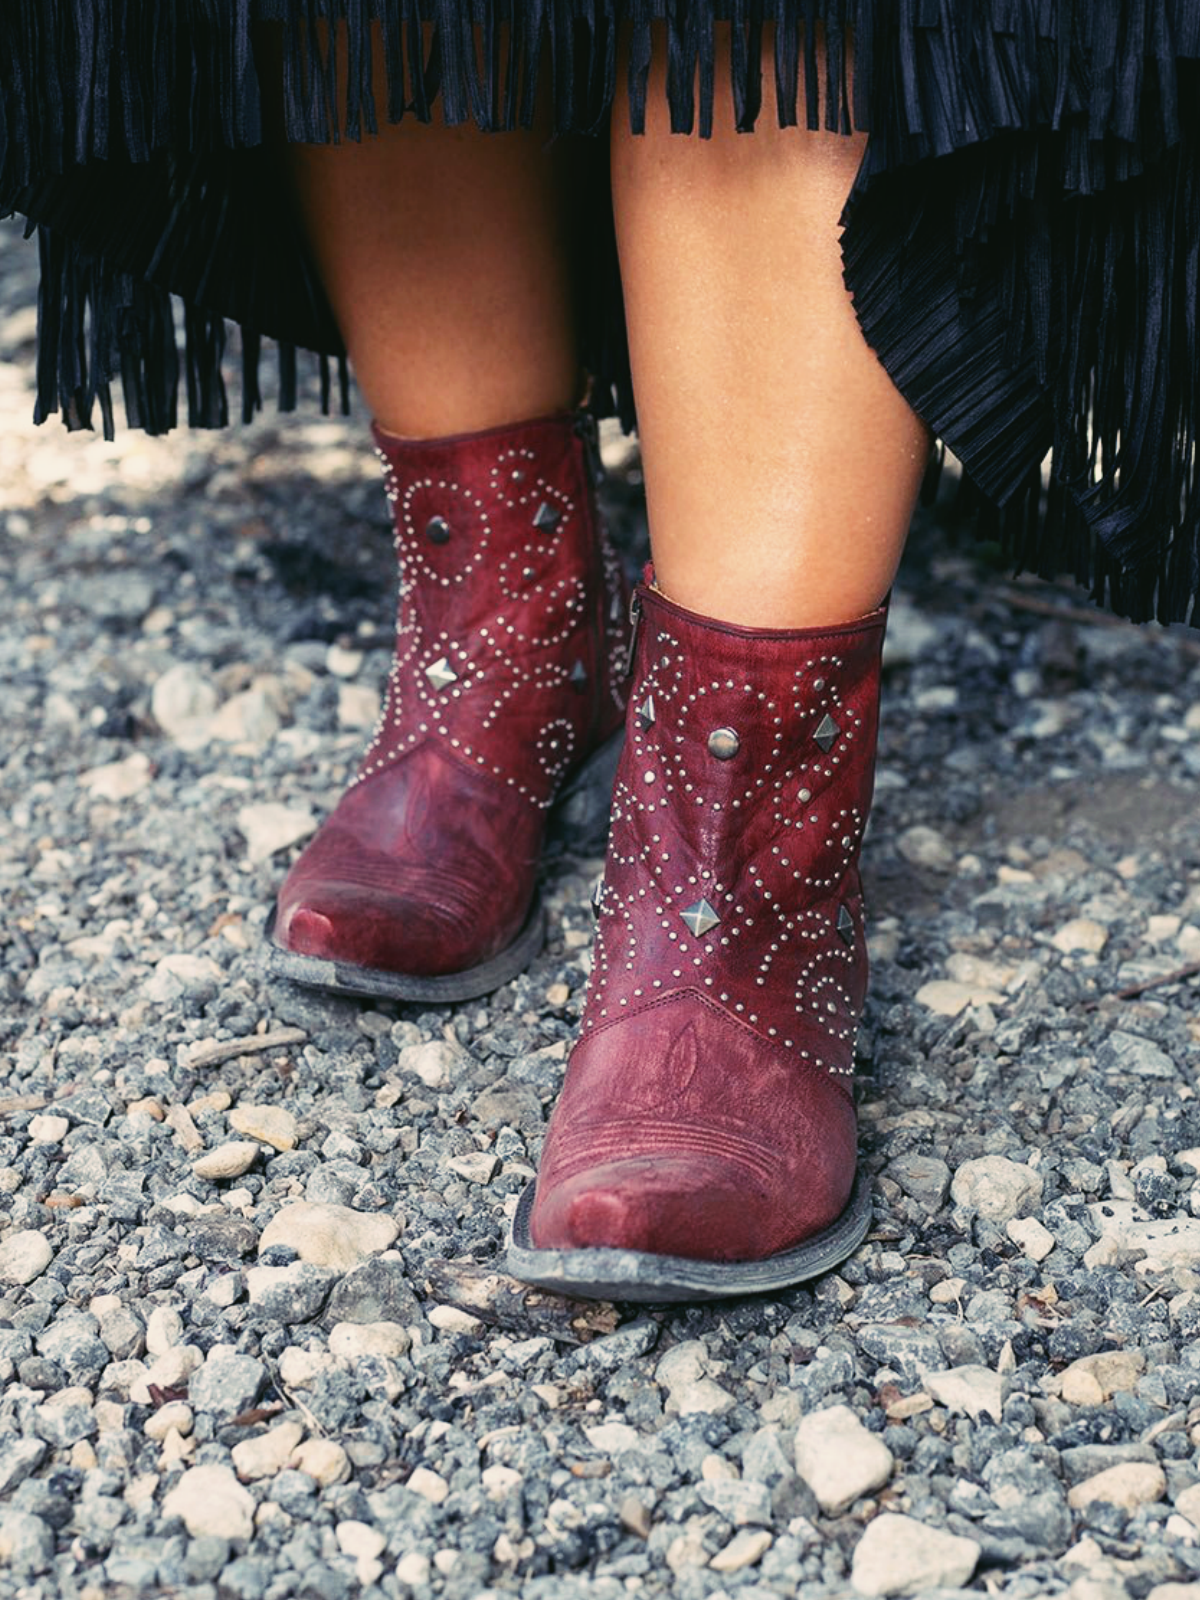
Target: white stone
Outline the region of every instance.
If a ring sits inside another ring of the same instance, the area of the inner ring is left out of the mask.
[[[410,1490],[434,1505],[442,1505],[449,1493],[449,1485],[441,1475],[425,1467],[418,1466],[409,1477],[407,1485]]]
[[[315,815],[307,808],[286,806],[278,802],[265,802],[242,807],[237,814],[238,827],[247,841],[247,858],[253,864],[264,863],[276,853],[304,839],[315,830],[317,823]]]
[[[219,1464],[206,1464],[187,1470],[163,1501],[163,1517],[180,1516],[192,1537],[211,1536],[227,1539],[249,1540],[253,1532],[254,1500],[229,1468]]]
[[[915,825],[903,831],[897,839],[897,850],[910,865],[948,873],[954,869],[955,861],[954,853],[945,839],[939,832],[925,825]]]
[[[144,992],[147,999],[156,1004],[169,1004],[187,994],[215,994],[223,979],[222,969],[211,958],[183,952],[174,952],[157,961],[153,974],[146,984]]]
[[[241,1105],[229,1113],[230,1124],[235,1131],[266,1144],[278,1151],[289,1151],[295,1147],[297,1140],[297,1123],[293,1114],[281,1107],[268,1105]]]
[[[356,676],[363,664],[364,656],[361,650],[340,645],[335,642],[329,645],[325,660],[326,670],[333,676],[344,679],[351,679]]]
[[[505,1465],[497,1463],[484,1468],[480,1477],[484,1488],[490,1499],[499,1501],[505,1499],[522,1486],[524,1479],[518,1471]]]
[[[194,745],[206,732],[207,719],[217,708],[218,695],[214,686],[194,665],[180,662],[166,671],[156,681],[151,692],[151,710],[154,720],[168,737]]]
[[[1169,1582],[1151,1587],[1146,1596],[1146,1600],[1200,1600],[1200,1583]],[[1171,1532],[1170,1519],[1166,1525],[1167,1531]]]
[[[839,1516],[860,1497],[882,1486],[890,1477],[893,1467],[893,1455],[879,1438],[866,1429],[849,1406],[838,1405],[804,1416],[798,1425],[795,1442],[796,1470],[812,1490],[823,1511],[832,1516]]]
[[[146,1420],[144,1431],[148,1437],[157,1441],[164,1441],[169,1432],[174,1430],[182,1437],[191,1433],[194,1423],[193,1412],[186,1402],[181,1400],[168,1402],[161,1406]]]
[[[411,1336],[406,1328],[395,1322],[382,1321],[373,1323],[359,1324],[344,1322],[336,1324],[330,1332],[328,1344],[330,1354],[340,1361],[352,1363],[362,1357],[370,1355],[386,1358],[395,1358],[405,1355],[411,1347]]]
[[[278,1424],[261,1435],[244,1440],[233,1446],[231,1454],[238,1477],[244,1482],[273,1476],[287,1466],[293,1453],[303,1438],[304,1430],[299,1423],[289,1421]]]
[[[734,1572],[756,1564],[770,1548],[773,1542],[772,1534],[765,1529],[747,1529],[739,1530],[727,1545],[713,1557],[709,1564],[712,1569],[721,1572]]]
[[[152,1357],[161,1356],[170,1348],[182,1342],[184,1333],[183,1320],[178,1310],[168,1306],[156,1306],[149,1316],[146,1325],[145,1337],[146,1349]]]
[[[261,1147],[256,1141],[229,1141],[198,1157],[193,1166],[193,1171],[197,1177],[213,1180],[221,1180],[239,1177],[249,1170],[259,1156]]]
[[[501,1164],[493,1152],[483,1151],[476,1151],[450,1157],[445,1164],[458,1175],[471,1182],[483,1185],[488,1184]]]
[[[368,730],[373,728],[379,716],[381,707],[381,697],[376,689],[366,685],[351,683],[341,683],[338,692],[338,727],[349,730]]]
[[[94,799],[118,802],[132,798],[147,788],[153,780],[153,767],[145,753],[137,752],[122,760],[95,767],[80,774],[78,782]]]
[[[1149,1220],[1134,1203],[1114,1199],[1090,1204],[1089,1210],[1101,1234],[1101,1240],[1084,1255],[1086,1264],[1117,1264],[1139,1253],[1165,1267],[1194,1267],[1200,1264],[1200,1218],[1183,1217]],[[1112,1261],[1090,1261],[1093,1251],[1110,1256]]]
[[[1081,917],[1069,920],[1052,936],[1051,943],[1063,954],[1083,953],[1099,955],[1104,949],[1109,937],[1108,929],[1095,920]]]
[[[425,1587],[429,1580],[430,1570],[430,1560],[423,1552],[412,1551],[399,1558],[394,1569],[394,1574],[401,1584],[414,1589]]]
[[[1145,1369],[1146,1361],[1143,1353],[1135,1350],[1120,1350],[1079,1358],[1063,1370],[1060,1376],[1062,1398],[1069,1403],[1084,1404],[1098,1404],[1108,1400],[1117,1392],[1136,1392],[1138,1381]],[[1095,1390],[1099,1398],[1086,1398]]]
[[[1002,1223],[1015,1216],[1020,1216],[1041,1198],[1043,1182],[1041,1175],[1031,1168],[998,1155],[988,1155],[964,1162],[956,1171],[951,1183],[951,1196],[956,1204],[969,1208],[986,1220]]]
[[[481,1319],[455,1306],[435,1305],[427,1313],[428,1320],[435,1327],[444,1332],[459,1334],[473,1334],[483,1326]]]
[[[1074,1486],[1068,1493],[1068,1505],[1077,1511],[1097,1501],[1113,1504],[1125,1510],[1133,1511],[1139,1506],[1161,1500],[1166,1492],[1166,1479],[1162,1469],[1156,1463],[1126,1462],[1107,1469]]]
[[[21,1230],[0,1241],[0,1282],[23,1285],[31,1282],[43,1272],[53,1259],[53,1251],[47,1236],[36,1230]]]
[[[1195,1527],[1200,1528],[1200,1482],[1189,1486],[1176,1495],[1175,1502],[1176,1510],[1182,1514]]]
[[[293,1345],[285,1348],[280,1357],[280,1375],[286,1387],[303,1389],[312,1388],[322,1373],[334,1370],[337,1364],[333,1357],[323,1351],[309,1351]]]
[[[917,990],[916,1001],[938,1014],[953,1017],[972,1006],[995,1006],[1003,1003],[1005,997],[999,992],[982,986],[970,985],[946,979],[928,981]]]
[[[875,1518],[866,1529],[855,1550],[852,1564],[851,1583],[859,1593],[874,1596],[917,1594],[932,1590],[960,1588],[970,1580],[980,1556],[980,1546],[975,1541],[948,1533],[905,1516],[888,1513]]]
[[[283,1207],[267,1225],[259,1240],[260,1253],[278,1243],[295,1249],[301,1261],[347,1273],[367,1258],[388,1249],[401,1231],[401,1222],[393,1215],[360,1212],[344,1205],[298,1201]]]
[[[1040,1262],[1056,1247],[1054,1237],[1037,1218],[1020,1218],[1011,1220],[1006,1225],[1006,1234],[1022,1251],[1031,1261]]]
[[[1002,1418],[1003,1404],[1003,1380],[1000,1374],[986,1367],[977,1365],[966,1365],[956,1368],[925,1374],[922,1380],[924,1389],[937,1403],[946,1407],[953,1412],[975,1418],[985,1414],[998,1423]]]
[[[386,1547],[386,1538],[378,1529],[360,1521],[349,1519],[336,1524],[335,1533],[340,1548],[344,1554],[357,1558],[365,1556],[372,1559],[381,1555]]]
[[[414,1073],[428,1088],[445,1088],[462,1079],[466,1068],[471,1064],[466,1052],[460,1047],[445,1040],[435,1040],[406,1047],[400,1051],[397,1066],[401,1071]]]
[[[278,691],[273,695],[267,687],[252,686],[230,698],[209,721],[209,735],[215,741],[249,745],[259,748],[266,747],[279,731],[282,723],[277,704]]]
[[[605,1455],[618,1455],[624,1452],[640,1448],[643,1442],[636,1429],[627,1424],[616,1422],[587,1427],[583,1430],[586,1437],[595,1449]]]
[[[57,1115],[42,1113],[31,1118],[28,1128],[30,1139],[36,1144],[52,1144],[61,1142],[69,1130],[70,1124],[68,1118]]]
[[[299,1445],[293,1453],[289,1466],[306,1473],[324,1487],[346,1481],[351,1471],[349,1458],[341,1445],[332,1440],[324,1439],[308,1439]]]
[[[185,1385],[190,1375],[203,1364],[204,1354],[198,1347],[190,1345],[176,1345],[171,1347],[149,1365],[129,1386],[129,1399],[137,1404],[154,1404],[150,1391],[151,1385],[163,1389]]]

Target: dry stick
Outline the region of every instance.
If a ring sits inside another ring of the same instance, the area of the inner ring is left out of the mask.
[[[603,1302],[585,1303],[535,1289],[515,1279],[474,1263],[434,1261],[427,1266],[427,1284],[431,1297],[438,1303],[452,1305],[487,1322],[532,1336],[547,1336],[557,1341],[579,1344],[615,1331],[620,1319],[613,1305]]]
[[[1105,611],[1041,598],[1008,588],[1001,588],[998,596],[1015,609],[1050,618],[1059,619],[1086,625],[1131,629],[1135,626],[1126,619]],[[1184,654],[1200,659],[1200,643],[1172,634],[1160,636],[1168,639]]]
[[[1135,985],[1097,997],[1086,1002],[1086,1007],[1092,1009],[1109,999],[1126,1000],[1136,999],[1150,990],[1183,981],[1200,975],[1200,962],[1195,962]]]
[[[50,1096],[34,1094],[13,1096],[0,1100],[0,1116],[13,1114],[29,1110],[40,1110],[50,1103]]]
[[[201,1067],[216,1064],[241,1055],[256,1054],[283,1047],[304,1043],[308,1036],[304,1030],[292,1027],[232,1040],[200,1043],[185,1048],[185,1059],[188,1067]]]

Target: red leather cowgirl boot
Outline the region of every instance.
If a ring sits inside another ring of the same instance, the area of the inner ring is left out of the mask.
[[[867,966],[858,855],[872,794],[884,609],[846,626],[791,631],[751,629],[705,620],[641,585],[634,596],[642,617],[626,741],[617,776],[593,970],[579,1037],[546,1139],[539,1177],[523,1197],[514,1225],[509,1268],[521,1278],[571,1294],[645,1300],[695,1299],[781,1288],[831,1268],[861,1242],[871,1218],[867,1183],[856,1175],[856,1120],[851,1086],[855,1032],[866,990]]]
[[[280,891],[272,932],[272,967],[285,977],[342,993],[450,1002],[488,993],[523,969],[541,949],[544,917],[536,893],[536,873],[551,812],[556,806],[602,843],[622,723],[627,597],[619,566],[601,531],[594,498],[592,419],[581,412],[434,441],[404,441],[374,430],[393,513],[401,581],[396,646],[382,716],[356,776],[338,806],[294,864]]]

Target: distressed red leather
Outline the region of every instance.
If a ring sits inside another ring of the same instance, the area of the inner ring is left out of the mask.
[[[847,1203],[856,1171],[856,1122],[851,1087],[855,1032],[866,990],[867,966],[858,855],[872,796],[884,610],[844,627],[789,631],[755,630],[704,620],[642,585],[637,592],[643,614],[599,910],[594,966],[578,1040],[547,1135],[530,1227],[537,1248],[615,1247],[717,1262],[758,1260],[803,1242],[834,1221]]]
[[[288,951],[394,973],[439,977],[479,966],[513,943],[530,910],[549,809],[571,775],[621,724],[627,598],[622,573],[599,527],[585,418],[567,414],[440,441],[403,441],[374,430],[393,516],[401,582],[395,650],[381,719],[347,793],[290,870],[278,896],[275,937]]]

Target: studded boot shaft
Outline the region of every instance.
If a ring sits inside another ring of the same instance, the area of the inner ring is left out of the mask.
[[[623,707],[622,674],[627,645],[626,596],[619,566],[601,533],[595,507],[587,420],[561,416],[441,441],[401,441],[375,431],[393,518],[401,584],[395,648],[382,714],[355,778],[333,814],[297,861],[280,892],[274,935],[278,965],[291,976],[328,987],[407,998],[459,999],[495,988],[536,956],[542,934],[534,882],[551,809],[599,750],[612,742],[609,782]]]
[[[711,1263],[763,1262],[795,1252],[834,1229],[845,1246],[847,1209],[855,1182],[856,1132],[851,1087],[855,1033],[868,976],[857,858],[872,796],[884,611],[845,627],[796,631],[752,630],[701,619],[642,586],[635,601],[643,611],[637,671],[615,791],[609,854],[598,896],[597,944],[581,1032],[548,1133],[524,1246],[518,1229],[515,1270],[561,1288],[564,1253],[622,1252]],[[632,1276],[604,1282],[615,1293],[636,1293],[641,1282],[662,1293],[654,1268],[633,1262]],[[714,1294],[759,1287],[734,1271]],[[860,1201],[854,1226],[866,1225]]]

